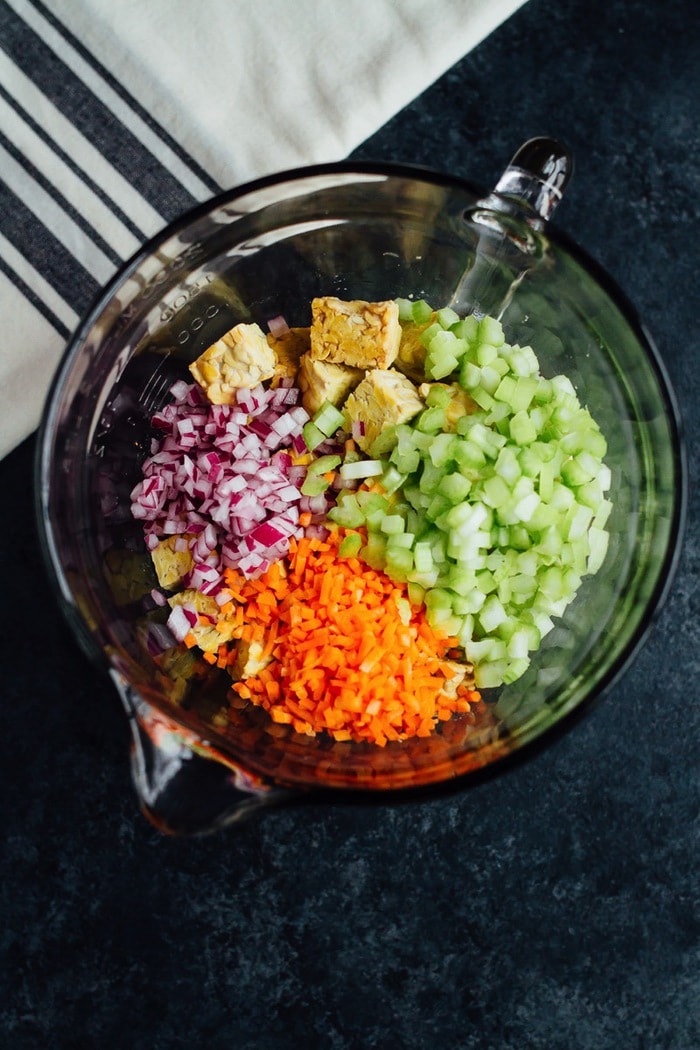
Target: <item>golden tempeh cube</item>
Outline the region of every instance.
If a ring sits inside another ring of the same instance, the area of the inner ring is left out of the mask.
[[[379,368],[386,369],[392,364],[398,353],[401,337],[401,328],[398,316],[398,305],[394,300],[372,303],[360,300],[344,301],[334,297],[323,297],[312,300],[311,355],[313,359],[365,369]]]
[[[204,391],[209,401],[214,404],[231,404],[235,402],[238,389],[254,387],[273,376],[276,364],[275,354],[259,325],[240,323],[226,333],[189,366],[191,374]]]

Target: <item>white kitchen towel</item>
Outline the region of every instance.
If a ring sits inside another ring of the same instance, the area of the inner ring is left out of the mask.
[[[418,95],[523,4],[522,0],[49,0],[0,0],[0,457],[35,430],[53,372],[70,333],[96,293],[126,258],[168,221],[210,195],[253,178],[301,165],[342,159]]]

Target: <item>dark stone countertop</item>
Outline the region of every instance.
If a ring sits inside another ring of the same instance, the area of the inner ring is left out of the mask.
[[[696,344],[700,137],[700,9],[694,0],[670,0],[656,6],[636,0],[529,0],[525,7],[356,152],[358,157],[426,164],[491,185],[520,141],[542,132],[564,138],[577,157],[577,172],[555,222],[607,268],[639,310],[661,349],[681,402],[690,454],[691,504],[684,554],[670,599],[634,665],[601,705],[556,744],[524,765],[465,794],[411,807],[284,810],[206,840],[163,838],[139,815],[128,775],[126,721],[56,615],[31,528],[32,440],[0,462],[3,680],[0,1044],[3,1048],[163,1048],[454,1050],[689,1050],[700,1045],[698,586],[697,413],[700,366]]]

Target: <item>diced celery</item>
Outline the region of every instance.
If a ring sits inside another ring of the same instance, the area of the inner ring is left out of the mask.
[[[486,465],[486,455],[482,449],[474,445],[468,440],[455,442],[453,455],[455,462],[459,467],[461,471],[469,476],[469,472],[473,472],[478,471]]]
[[[396,299],[399,315],[399,320],[403,322],[410,322],[414,320],[413,313],[413,302],[406,298],[399,297]]]
[[[389,463],[386,467],[382,476],[381,485],[388,494],[393,494],[401,487],[405,480],[406,476],[399,471],[393,464]]]
[[[391,457],[391,461],[401,474],[408,475],[416,471],[420,465],[421,459],[420,454],[418,450],[414,450],[400,454],[395,448]]]
[[[426,594],[425,599],[426,608],[431,609],[441,608],[451,610],[452,606],[453,597],[450,591],[444,588],[434,587]]]
[[[387,513],[389,506],[389,502],[384,496],[379,493],[360,490],[354,496],[355,500],[360,508],[366,513],[374,512]],[[344,494],[339,498],[341,502],[349,498],[349,494]]]
[[[423,462],[423,466],[419,484],[419,488],[422,493],[431,494],[436,491],[444,475],[444,469],[435,465],[429,460]]]
[[[471,481],[463,475],[458,473],[452,473],[444,476],[438,486],[438,493],[446,497],[453,505],[464,501],[468,494],[472,486]]]
[[[386,544],[384,537],[376,533],[372,533],[368,536],[367,543],[361,548],[360,557],[372,568],[378,569],[383,569],[385,564]]]
[[[552,399],[554,391],[550,380],[540,376],[537,382],[537,387],[535,392],[534,399],[537,403],[544,404],[549,403]]]
[[[429,453],[430,461],[435,468],[441,468],[454,459],[455,449],[458,441],[452,433],[442,433],[436,435],[429,447]],[[431,411],[442,411],[440,410],[428,410]]]
[[[302,426],[302,435],[308,451],[312,451],[326,440],[327,436],[323,433],[313,421],[309,420]]]
[[[516,518],[525,523],[529,522],[540,504],[540,497],[538,493],[532,492],[525,496],[516,503],[513,504],[513,512]]]
[[[439,380],[449,376],[457,370],[459,363],[457,356],[445,350],[437,350],[433,351],[431,348],[426,356],[425,363],[425,369],[426,375],[436,380]]]
[[[312,417],[312,421],[321,432],[327,437],[332,436],[340,427],[344,425],[345,418],[342,412],[334,405],[326,400]]]
[[[340,493],[335,507],[331,508],[328,513],[328,517],[342,527],[350,529],[357,528],[365,523],[365,514],[358,504],[357,496],[353,493],[345,491]]]
[[[466,358],[464,358],[460,367],[459,376],[459,382],[463,389],[472,392],[479,388],[481,381],[481,368],[476,364]]]
[[[409,581],[407,584],[407,590],[409,602],[414,606],[422,606],[424,602],[425,588],[416,583]]]
[[[502,380],[500,373],[497,369],[488,364],[481,367],[481,372],[480,383],[481,389],[493,397]]]
[[[536,440],[538,436],[538,430],[531,416],[526,411],[521,411],[514,414],[510,421],[510,434],[513,441],[520,446],[526,445]]]
[[[420,343],[427,349],[432,340],[442,329],[440,325],[436,322],[430,325],[420,334]]]
[[[414,561],[415,569],[419,572],[428,572],[432,570],[434,566],[431,544],[426,541],[420,541],[415,544],[414,551]]]
[[[498,660],[503,660],[506,655],[506,643],[501,639],[495,637],[477,640],[473,640],[467,648],[467,656],[475,664],[477,668],[487,663],[492,663]]]
[[[307,477],[315,477],[334,470],[341,464],[341,457],[338,455],[325,455],[318,457],[310,463],[307,469]]]
[[[479,335],[479,321],[473,314],[457,322],[453,329],[454,333],[460,338],[465,340],[468,344],[475,343]]]
[[[340,557],[345,558],[356,557],[358,554],[362,545],[362,538],[360,534],[355,532],[348,532],[341,541],[338,549]]]
[[[452,502],[445,496],[440,494],[435,494],[425,512],[427,519],[432,522],[436,522],[440,518],[451,510],[453,506]]]
[[[498,349],[492,344],[484,341],[477,346],[475,354],[477,364],[482,367],[495,361],[498,357]]]
[[[405,531],[405,520],[400,514],[386,514],[382,519],[380,525],[381,531],[386,535],[391,535],[403,532]]]
[[[523,675],[529,666],[531,661],[527,656],[519,659],[509,659],[506,669],[503,672],[503,684],[510,684],[515,681]]]
[[[494,392],[494,398],[499,401],[506,403],[510,405],[515,395],[517,387],[517,380],[512,375],[506,374],[501,380]]]
[[[406,532],[400,533],[392,533],[387,536],[387,550],[399,548],[410,550],[413,548],[415,538],[414,534]]]
[[[445,408],[449,405],[452,398],[452,394],[449,386],[437,383],[431,385],[425,399],[428,406],[438,408]]]
[[[416,426],[418,430],[424,433],[437,433],[443,430],[445,423],[445,412],[443,408],[437,407],[429,407],[421,412],[416,421]]]
[[[486,479],[481,486],[483,495],[482,497],[485,503],[494,508],[498,508],[504,505],[510,500],[512,495],[511,490],[502,477],[495,473],[493,476]]]
[[[613,506],[612,502],[605,498],[601,503],[596,512],[592,524],[594,527],[602,529],[606,525]]]
[[[369,453],[372,458],[378,458],[391,452],[395,446],[398,440],[396,434],[395,427],[386,425],[379,435],[375,438],[370,447]]]
[[[322,494],[327,491],[329,484],[328,480],[322,476],[312,475],[307,473],[300,490],[302,495],[307,496],[317,496]]]
[[[421,299],[412,303],[412,318],[415,323],[422,324],[430,320],[433,314],[433,309],[425,300]]]
[[[387,546],[384,556],[384,566],[382,566],[389,576],[398,582],[406,582],[407,577],[413,567],[413,557],[411,551]]]
[[[496,347],[502,346],[505,341],[505,334],[501,322],[497,319],[489,316],[485,316],[479,321],[478,328],[478,334],[480,342],[491,344]]]
[[[599,571],[605,559],[609,543],[609,534],[605,529],[595,526],[591,526],[588,535],[590,552],[586,569],[588,573],[594,574]]]
[[[444,329],[448,329],[460,320],[459,316],[450,306],[437,310],[437,319],[438,321]]]
[[[590,468],[590,465],[585,458],[582,464],[581,457],[585,455],[582,453],[568,460],[562,465],[561,474],[563,480],[569,487],[576,487],[590,482],[595,475],[596,470]]]
[[[479,614],[479,621],[484,631],[489,634],[494,631],[507,617],[504,607],[496,594],[490,594],[487,598]]]
[[[531,347],[513,347],[509,354],[506,356],[511,369],[516,376],[537,376],[539,372],[539,364],[535,354]]]
[[[569,541],[579,539],[585,535],[592,520],[593,516],[593,510],[589,507],[578,504],[575,504],[568,513],[566,519],[568,526],[567,537]]]

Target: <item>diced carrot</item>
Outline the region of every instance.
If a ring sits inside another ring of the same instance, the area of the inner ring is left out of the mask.
[[[312,736],[323,730],[339,741],[364,740],[383,747],[391,742],[432,733],[437,725],[481,698],[479,692],[461,685],[454,697],[445,692],[445,684],[455,673],[444,661],[455,656],[456,639],[441,634],[428,624],[423,608],[411,607],[411,621],[404,625],[397,613],[397,599],[406,600],[407,589],[355,558],[342,559],[337,556],[342,530],[333,529],[327,539],[292,538],[286,564],[274,563],[257,580],[247,580],[235,570],[226,570],[225,581],[231,597],[219,610],[220,629],[233,631],[233,644],[219,647],[218,665],[233,663],[237,638],[262,645],[262,669],[254,676],[231,686],[239,697],[266,708],[274,722]],[[205,657],[210,664],[217,659],[209,653]],[[373,483],[362,486],[373,492]]]

